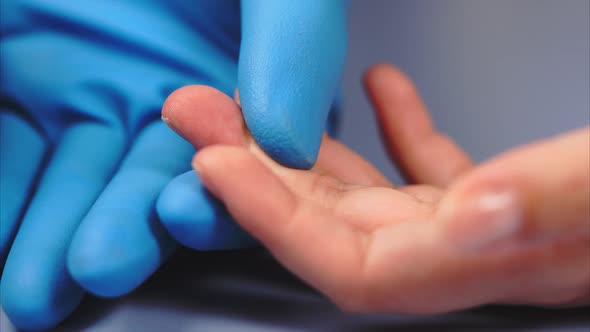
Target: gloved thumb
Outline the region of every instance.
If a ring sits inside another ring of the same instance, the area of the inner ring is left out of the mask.
[[[242,31],[238,75],[238,84],[244,118],[249,130],[260,147],[272,158],[285,166],[303,169],[311,168],[316,161],[329,110],[337,90],[345,59],[347,39],[346,28],[348,0],[284,0],[278,1],[256,0],[242,0]]]

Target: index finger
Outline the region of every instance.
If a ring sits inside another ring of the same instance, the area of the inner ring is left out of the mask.
[[[467,155],[445,135],[436,130],[424,105],[411,81],[399,70],[390,66],[378,65],[370,69],[365,76],[365,86],[376,113],[381,132],[390,156],[409,180],[419,184],[428,184],[442,187],[446,186],[459,175],[472,167],[472,163]]]
[[[265,245],[286,267],[329,296],[341,296],[357,289],[356,276],[361,264],[362,256],[363,239],[361,235],[343,223],[339,222],[314,205],[315,198],[307,198],[298,197],[269,169],[252,154],[243,149],[225,146],[205,148],[194,158],[194,164],[205,186],[216,196],[222,200],[233,217],[242,227]],[[291,170],[293,178],[300,177],[300,182],[310,183],[308,179],[302,177],[318,175],[310,172]],[[326,177],[317,177],[316,190],[323,190],[330,180]],[[336,298],[337,303],[343,302]]]

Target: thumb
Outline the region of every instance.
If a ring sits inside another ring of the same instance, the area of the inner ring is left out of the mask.
[[[285,166],[304,169],[311,168],[316,161],[329,110],[337,89],[345,58],[347,37],[346,26],[348,1],[336,0],[288,0],[278,1],[256,0],[242,0],[242,37],[239,62],[238,79],[242,109],[247,126],[259,146],[271,157]]]
[[[484,164],[457,181],[440,203],[439,213],[442,230],[453,243],[463,248],[479,250],[513,244],[529,244],[590,235],[590,128],[584,128],[550,139],[516,149]]]

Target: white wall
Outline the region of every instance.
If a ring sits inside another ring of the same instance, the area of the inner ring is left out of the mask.
[[[432,112],[437,125],[461,144],[477,160],[482,160],[512,146],[588,124],[590,115],[590,51],[590,1],[586,0],[380,0],[356,0],[351,7],[349,57],[344,79],[344,116],[340,137],[350,146],[371,160],[391,178],[399,180],[379,143],[379,136],[373,121],[372,112],[361,88],[360,78],[365,69],[372,63],[384,61],[396,64],[413,77]]]

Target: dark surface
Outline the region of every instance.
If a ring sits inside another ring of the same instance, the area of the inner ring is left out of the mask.
[[[261,250],[204,254],[182,250],[142,287],[130,295],[118,300],[111,300],[88,297],[72,317],[59,326],[55,331],[274,331],[332,331],[336,332],[429,331],[588,331],[590,327],[590,317],[588,308],[564,310],[493,306],[444,315],[423,317],[388,315],[355,315],[342,313],[325,299],[305,286],[277,264],[267,253]],[[2,322],[2,332],[11,331],[4,316]]]

